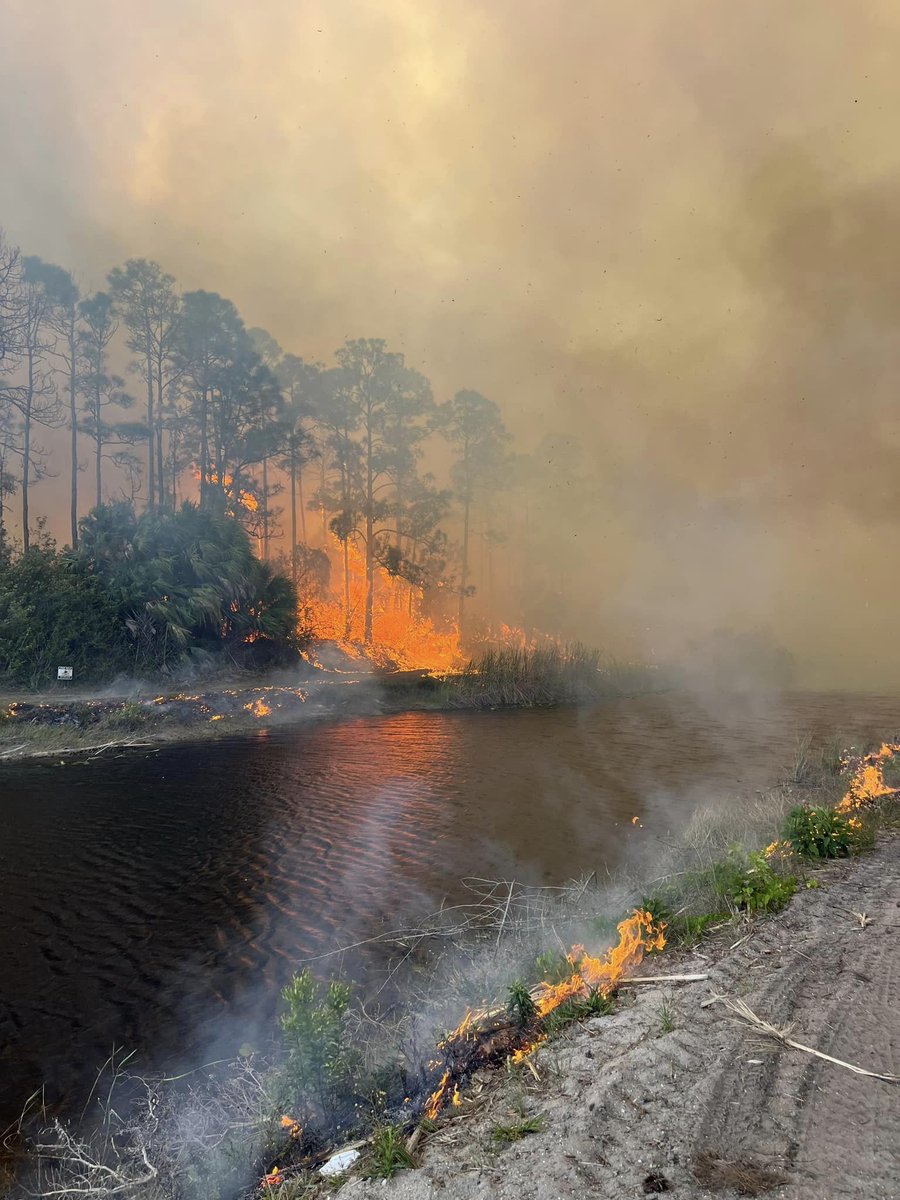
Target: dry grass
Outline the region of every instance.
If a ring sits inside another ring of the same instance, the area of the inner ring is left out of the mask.
[[[740,1196],[758,1197],[786,1183],[786,1178],[777,1172],[754,1163],[747,1159],[725,1159],[717,1157],[710,1151],[703,1151],[695,1157],[691,1166],[692,1172],[702,1186],[713,1192],[733,1190]]]

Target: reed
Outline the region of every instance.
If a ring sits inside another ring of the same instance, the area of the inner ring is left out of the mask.
[[[460,672],[446,680],[444,698],[448,703],[464,707],[481,707],[485,708],[546,706],[563,703],[580,703],[642,691],[657,690],[660,678],[650,668],[638,665],[625,665],[604,657],[600,651],[577,643],[551,643],[529,647],[505,647],[488,649],[477,659],[471,659]]]

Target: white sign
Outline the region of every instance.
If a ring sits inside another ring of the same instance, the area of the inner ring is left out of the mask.
[[[57,677],[60,681],[64,680],[71,681],[73,678],[73,668],[68,666],[59,666],[57,670]]]

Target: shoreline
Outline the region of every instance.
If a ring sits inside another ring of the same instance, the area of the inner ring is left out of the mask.
[[[436,675],[425,669],[396,671],[336,672],[310,668],[305,677],[288,682],[282,672],[276,677],[201,682],[197,688],[115,695],[107,691],[68,697],[55,693],[0,697],[0,764],[56,757],[97,756],[116,750],[161,747],[172,744],[206,742],[229,736],[245,736],[266,729],[291,727],[314,721],[420,712],[501,711],[618,699],[652,690],[644,680],[598,676],[596,686],[585,686],[583,679],[526,680],[505,691],[494,692],[472,673]]]

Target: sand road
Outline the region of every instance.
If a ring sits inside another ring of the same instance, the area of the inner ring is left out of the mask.
[[[569,1197],[617,1200],[665,1192],[685,1200],[755,1194],[786,1200],[900,1200],[900,1085],[858,1075],[780,1044],[735,1019],[722,1004],[702,1005],[714,993],[741,998],[758,1014],[779,1027],[793,1023],[795,1039],[874,1071],[900,1075],[900,837],[894,835],[860,858],[827,865],[817,874],[821,887],[802,890],[782,914],[754,923],[750,937],[733,928],[686,957],[654,959],[653,969],[709,971],[708,983],[643,987],[614,1016],[587,1022],[533,1057],[540,1081],[527,1074],[487,1087],[470,1111],[449,1122],[424,1144],[421,1169],[400,1174],[387,1184],[351,1182],[340,1193],[347,1198],[546,1200]],[[496,1125],[520,1122],[522,1113],[543,1116],[544,1129],[502,1149],[491,1138]]]

